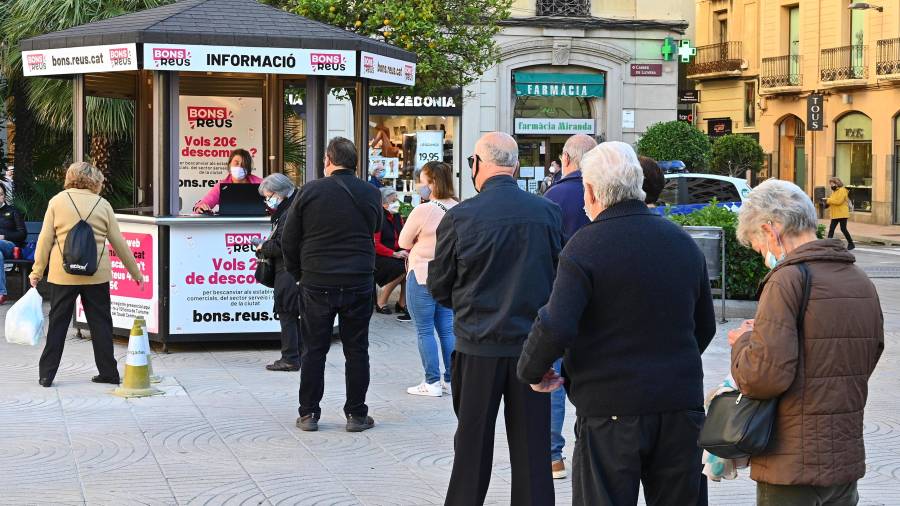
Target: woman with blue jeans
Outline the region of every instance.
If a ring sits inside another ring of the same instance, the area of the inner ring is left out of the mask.
[[[7,202],[6,185],[0,185],[0,304],[4,304],[7,300],[6,275],[4,263],[5,259],[13,258],[13,251],[15,247],[21,247],[27,236],[24,220],[20,212],[13,206]]]
[[[443,162],[429,162],[420,171],[418,191],[423,200],[410,214],[400,234],[399,243],[401,248],[409,250],[406,296],[408,309],[415,324],[418,336],[418,345],[425,374],[425,380],[418,385],[408,388],[407,392],[412,395],[440,397],[445,393],[450,393],[451,357],[455,344],[455,337],[453,333],[453,312],[435,301],[426,287],[428,264],[435,256],[436,230],[445,213],[458,203],[453,193],[452,168]],[[440,364],[442,358],[444,365],[443,382],[441,377]],[[437,329],[438,341],[434,340]]]

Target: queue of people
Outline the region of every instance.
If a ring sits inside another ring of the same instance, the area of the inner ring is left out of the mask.
[[[340,137],[330,140],[323,159],[326,176],[297,188],[285,174],[253,177],[249,152],[234,150],[225,182],[256,183],[271,213],[271,233],[256,254],[274,263],[275,311],[282,327],[281,358],[265,367],[271,371],[300,371],[298,429],[319,430],[325,365],[336,317],[345,360],[347,432],[362,432],[376,426],[366,403],[370,378],[369,327],[373,312],[388,314],[390,293],[399,285],[398,320],[414,322],[423,370],[423,382],[407,389],[407,394],[431,398],[450,394],[457,421],[453,462],[445,505],[483,505],[492,473],[496,416],[502,401],[512,470],[512,504],[554,505],[554,478],[566,477],[562,431],[567,396],[576,409],[572,488],[575,505],[636,505],[641,486],[648,505],[707,503],[698,437],[705,420],[702,355],[717,333],[705,257],[687,233],[653,209],[666,182],[657,164],[621,142],[596,143],[590,136],[574,135],[564,144],[559,178],[542,197],[520,190],[514,178],[519,166],[517,141],[502,131],[483,135],[468,160],[477,196],[460,203],[455,194],[451,166],[431,161],[417,173],[417,191],[423,200],[403,222],[397,192],[357,178],[357,153],[353,142]],[[770,179],[751,191],[738,214],[737,237],[772,270],[762,283],[757,317],[728,332],[733,382],[748,399],[780,399],[771,445],[749,462],[759,504],[857,504],[857,482],[865,473],[863,419],[868,381],[884,349],[884,321],[877,291],[848,250],[854,248],[840,213],[849,198],[839,179],[832,178],[832,229],[841,224],[849,244],[816,238],[817,216],[811,199],[793,183]],[[38,241],[31,283],[35,288],[47,270],[52,295],[47,339],[39,364],[39,384],[51,387],[58,369],[76,297],[81,296],[90,329],[99,383],[120,382],[112,345],[107,240],[141,289],[143,279],[108,202],[100,196],[104,175],[88,163],[73,163],[66,172],[65,190],[50,200]],[[91,273],[71,273],[58,246],[80,230],[87,223],[99,255]],[[0,256],[24,238],[22,221],[0,187]],[[195,206],[199,212],[215,209],[215,188]],[[801,314],[804,283],[809,284],[809,303]]]

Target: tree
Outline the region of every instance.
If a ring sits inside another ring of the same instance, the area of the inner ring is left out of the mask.
[[[712,149],[710,167],[713,173],[734,177],[744,178],[748,170],[757,173],[762,167],[765,154],[757,141],[749,136],[733,134],[729,134],[718,138],[713,144]]]
[[[638,154],[652,158],[659,161],[666,160],[680,160],[685,163],[687,170],[694,172],[702,172],[707,168],[711,148],[709,139],[703,132],[688,123],[680,121],[672,121],[663,123],[657,123],[649,127],[645,134],[640,138],[636,145],[636,150]]]
[[[417,54],[416,93],[427,94],[450,87],[467,85],[478,78],[498,61],[499,55],[493,39],[500,29],[499,22],[509,17],[512,0],[271,0],[267,3],[283,7],[299,15],[344,28],[362,35],[384,41]]]

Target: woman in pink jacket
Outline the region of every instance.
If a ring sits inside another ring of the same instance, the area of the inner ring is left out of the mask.
[[[195,213],[211,213],[219,204],[221,192],[221,184],[226,183],[243,183],[258,184],[262,183],[263,179],[252,174],[252,158],[249,152],[243,149],[237,149],[231,152],[228,163],[229,171],[229,175],[214,185],[212,189],[199,201],[195,204],[193,209]]]
[[[453,332],[453,312],[435,301],[426,287],[429,262],[435,257],[436,229],[447,211],[458,203],[454,194],[451,167],[444,162],[429,162],[421,170],[418,192],[423,199],[430,200],[417,206],[409,216],[400,234],[399,243],[401,248],[409,250],[406,296],[407,306],[415,324],[418,336],[418,344],[426,378],[422,383],[407,390],[410,395],[440,397],[445,393],[450,393],[451,355],[455,346],[455,336]],[[443,383],[441,380],[439,356],[443,359],[444,368]],[[440,342],[440,355],[435,337],[435,328]]]

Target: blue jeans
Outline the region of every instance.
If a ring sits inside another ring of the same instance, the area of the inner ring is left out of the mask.
[[[6,272],[3,263],[6,258],[12,258],[12,254],[15,244],[9,241],[4,240],[0,240],[0,295],[7,295],[6,280]]]
[[[444,382],[451,383],[451,358],[455,345],[455,336],[453,330],[453,312],[435,301],[425,285],[421,285],[417,282],[414,271],[410,271],[408,275],[406,292],[407,306],[416,328],[418,336],[418,346],[425,374],[425,381],[430,384],[437,382],[441,379],[438,345],[434,335],[436,329],[440,343],[440,355],[443,359],[444,365]]]
[[[559,388],[551,393],[551,443],[550,448],[552,461],[562,460],[562,452],[565,445],[565,439],[562,434],[562,430],[565,418],[566,398],[566,393],[565,388]],[[562,358],[553,363],[553,368],[558,374],[561,370]]]

